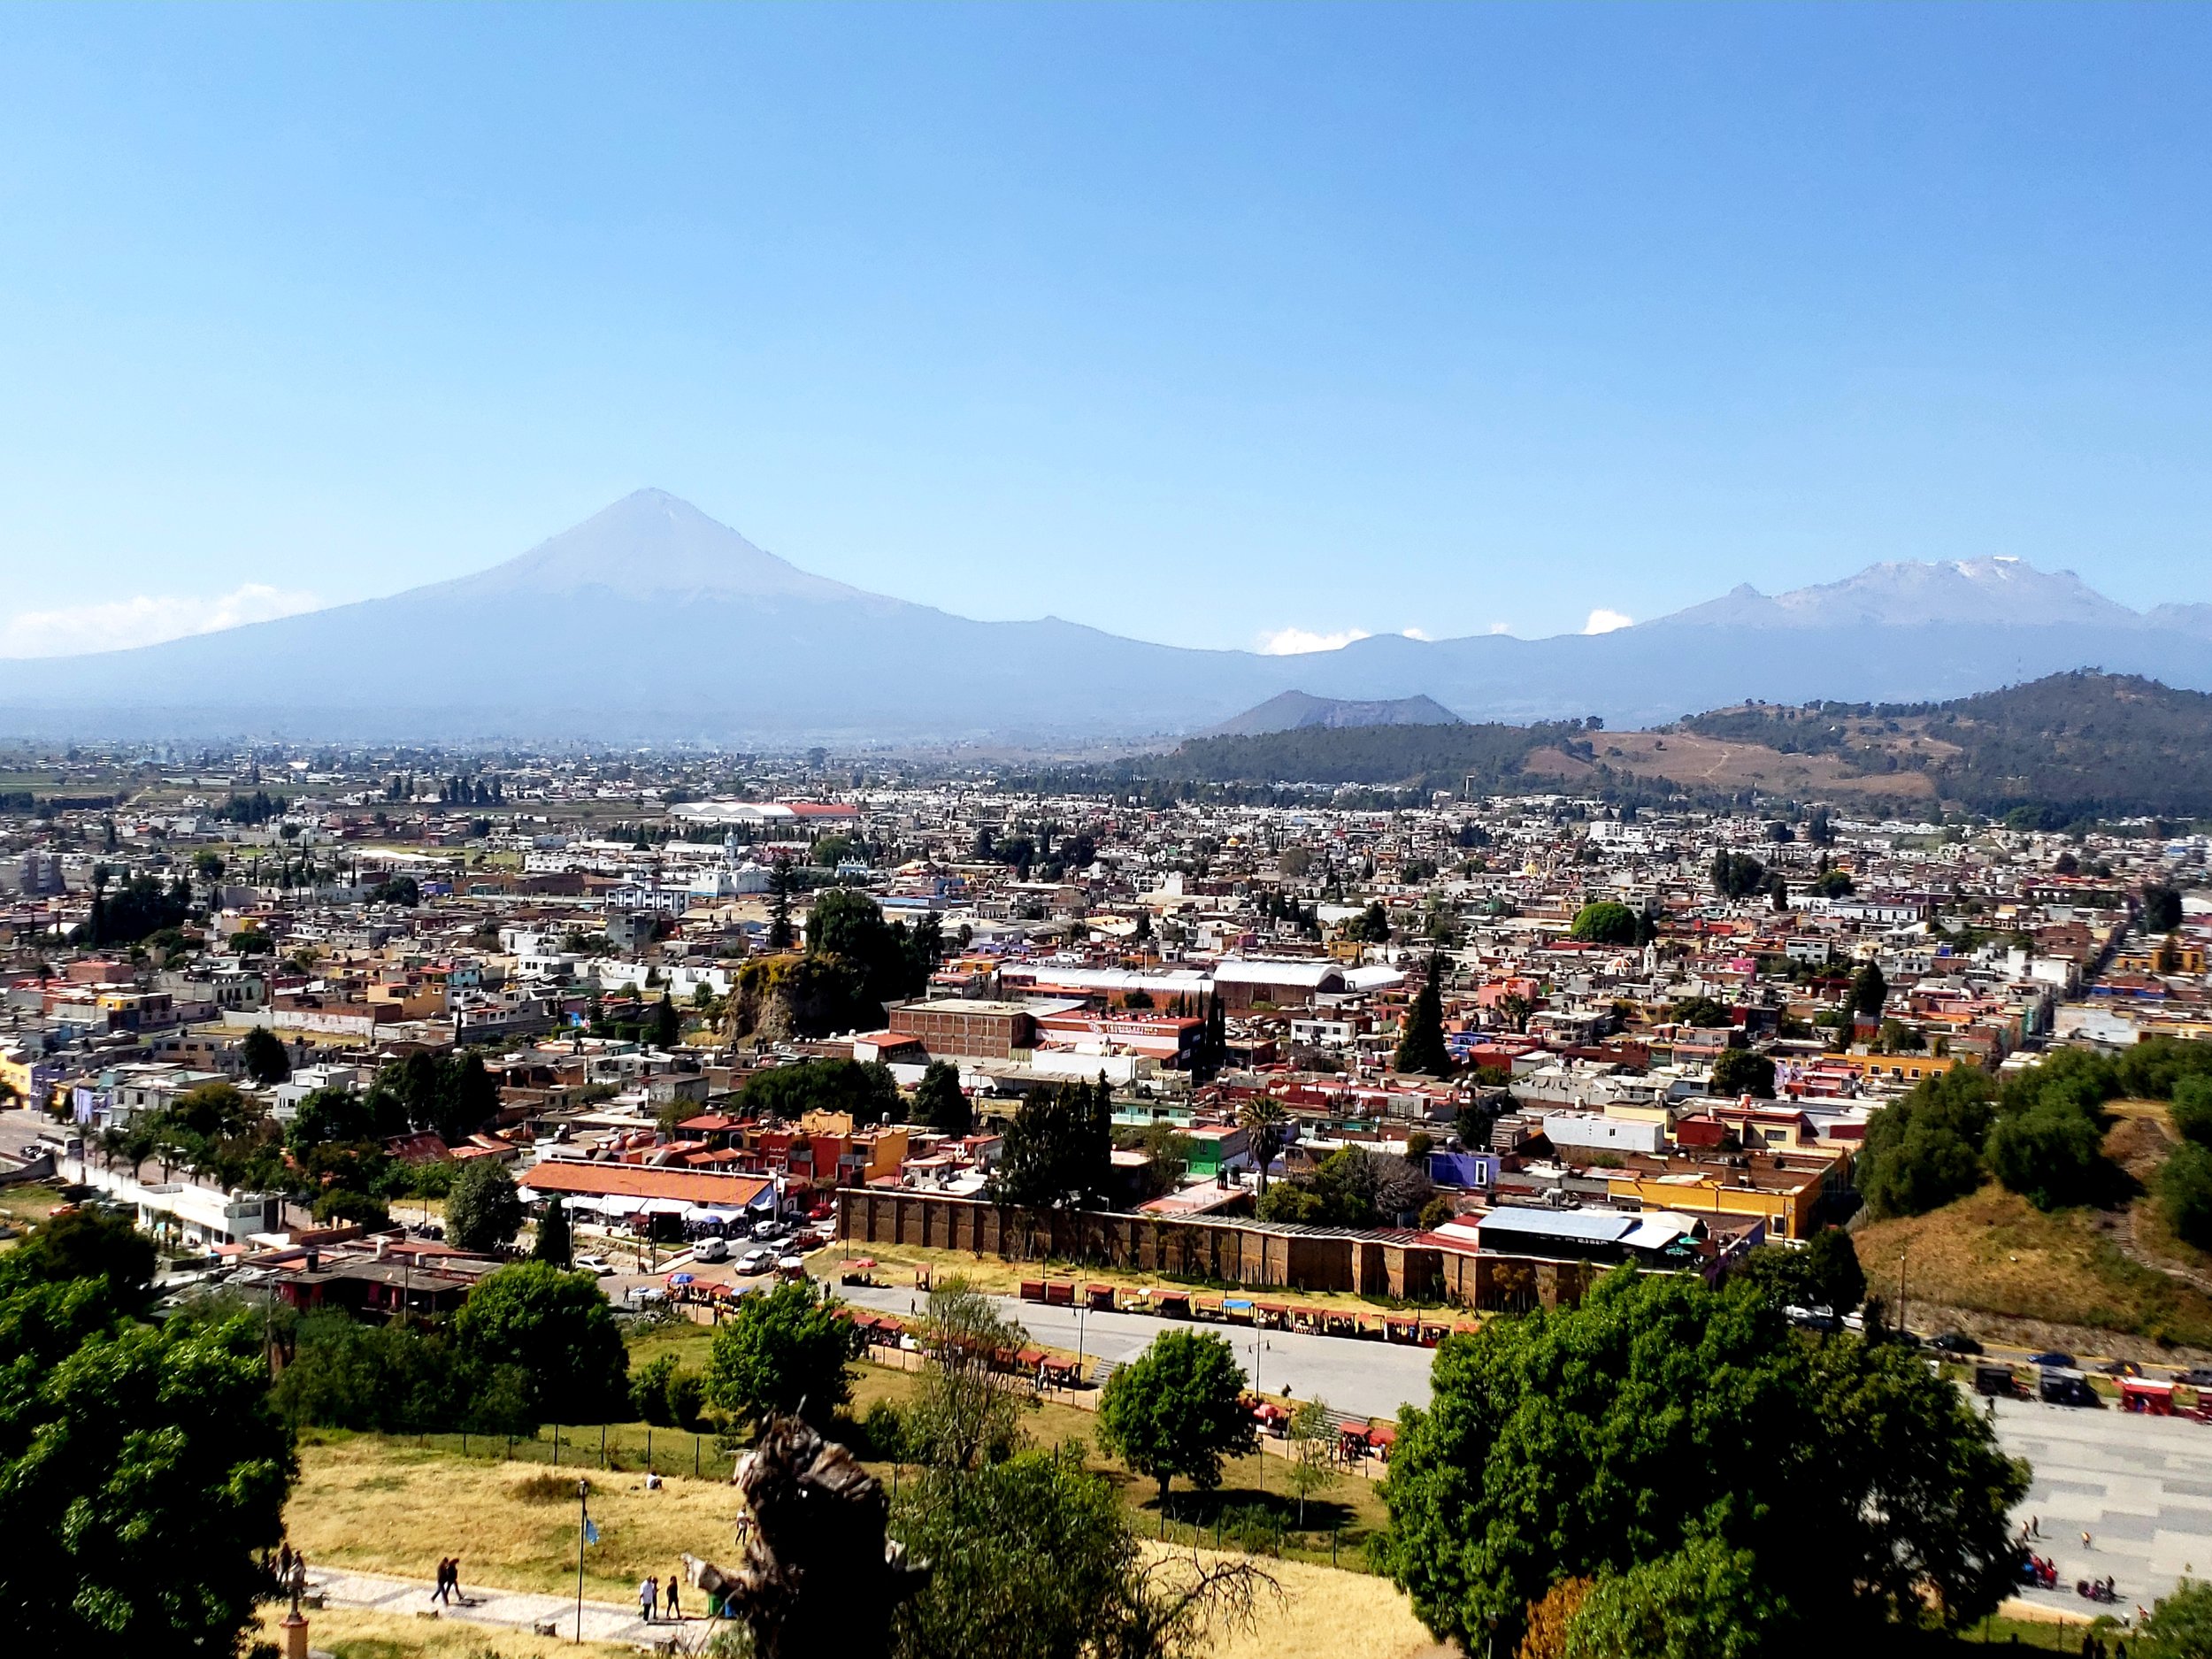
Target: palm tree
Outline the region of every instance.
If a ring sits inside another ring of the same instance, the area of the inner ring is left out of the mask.
[[[1248,1102],[1240,1111],[1240,1124],[1247,1131],[1249,1146],[1258,1170],[1258,1192],[1264,1196],[1269,1167],[1289,1137],[1290,1116],[1280,1102],[1266,1095],[1257,1095]]]

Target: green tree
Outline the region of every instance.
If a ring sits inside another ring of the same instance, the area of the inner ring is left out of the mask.
[[[563,1270],[570,1269],[572,1259],[572,1234],[564,1199],[557,1193],[548,1199],[534,1232],[531,1257]]]
[[[1958,1391],[1901,1348],[1846,1337],[1801,1343],[1776,1309],[1747,1286],[1716,1292],[1696,1279],[1621,1270],[1599,1281],[1579,1309],[1531,1313],[1447,1339],[1436,1354],[1430,1407],[1404,1410],[1384,1496],[1391,1521],[1375,1552],[1430,1629],[1473,1650],[1495,1635],[1509,1649],[1529,1607],[1562,1578],[1626,1574],[1701,1540],[1751,1556],[1755,1605],[1773,1608],[1775,1623],[1843,1648],[1884,1623],[1964,1624],[1985,1616],[2009,1592],[2014,1561],[2007,1511],[2027,1490],[2027,1470],[1998,1452],[1991,1427]]]
[[[1923,1079],[1903,1096],[1878,1111],[1870,1121],[1860,1161],[1859,1185],[1870,1212],[1878,1217],[1920,1215],[1975,1191],[1985,1179],[1980,1150],[1993,1115],[1992,1083],[1977,1067],[1957,1066]]]
[[[757,1424],[772,1415],[801,1415],[818,1427],[826,1426],[849,1399],[851,1386],[847,1368],[856,1351],[854,1326],[840,1316],[833,1298],[810,1279],[781,1282],[770,1293],[748,1296],[714,1335],[706,1381],[708,1402],[733,1419]]]
[[[1442,956],[1433,954],[1429,958],[1423,984],[1402,1025],[1401,1038],[1394,1061],[1394,1069],[1402,1075],[1420,1073],[1440,1078],[1449,1077],[1454,1069],[1442,1029],[1441,981]]]
[[[2145,933],[2151,935],[2170,934],[2181,926],[2183,916],[2182,895],[2174,887],[2160,883],[2145,886],[2141,893],[2140,921]]]
[[[487,1371],[511,1363],[526,1373],[526,1405],[537,1420],[579,1423],[616,1420],[627,1409],[627,1356],[610,1305],[591,1274],[565,1272],[545,1262],[531,1261],[502,1267],[479,1281],[455,1317],[455,1334],[465,1359]]]
[[[1226,1340],[1210,1333],[1172,1330],[1160,1334],[1140,1357],[1113,1371],[1102,1394],[1098,1409],[1100,1444],[1140,1474],[1157,1480],[1163,1507],[1166,1503],[1171,1481],[1179,1475],[1203,1492],[1218,1486],[1224,1457],[1248,1453],[1257,1447],[1256,1421],[1241,1398],[1247,1379]]]
[[[2020,1194],[2043,1211],[2094,1201],[2105,1186],[2110,1166],[2102,1151],[2103,1131],[2098,1120],[2075,1102],[2052,1097],[2023,1110],[2002,1112],[1988,1133],[1985,1154],[1991,1171],[2008,1189]]]
[[[770,869],[770,922],[765,942],[771,951],[787,950],[794,945],[796,937],[791,918],[791,899],[798,886],[796,874],[788,857],[780,854],[772,860]]]
[[[856,1124],[872,1124],[896,1118],[901,1107],[896,1080],[887,1067],[878,1062],[859,1063],[848,1059],[818,1059],[755,1071],[740,1097],[746,1113],[793,1123],[811,1111],[849,1113]]]
[[[1850,994],[1850,1007],[1857,1014],[1868,1017],[1879,1016],[1886,1002],[1888,993],[1887,982],[1878,964],[1870,961],[1862,967],[1855,977]]]
[[[1788,1646],[1784,1638],[1793,1624],[1788,1610],[1761,1581],[1756,1556],[1748,1549],[1732,1549],[1710,1538],[1694,1538],[1679,1551],[1597,1578],[1569,1622],[1564,1649],[1566,1659],[1754,1659]]]
[[[1773,1099],[1776,1071],[1773,1060],[1766,1055],[1747,1049],[1732,1048],[1721,1053],[1712,1069],[1709,1092],[1715,1095],[1747,1095],[1763,1099]]]
[[[1337,1425],[1325,1402],[1317,1398],[1299,1403],[1292,1413],[1286,1431],[1290,1451],[1288,1478],[1291,1488],[1298,1502],[1298,1526],[1303,1529],[1308,1499],[1328,1486],[1333,1479],[1330,1464],[1337,1441]]]
[[[2182,1078],[2173,1087],[2170,1114],[2174,1128],[2184,1139],[2201,1144],[2212,1145],[2212,1077],[2198,1075]]]
[[[2212,1659],[2212,1583],[2184,1578],[2170,1594],[2157,1601],[2149,1617],[2141,1624],[2135,1650],[2146,1659]]]
[[[998,1363],[1000,1354],[1017,1352],[1028,1344],[1027,1333],[1018,1323],[1000,1315],[990,1299],[957,1276],[933,1287],[915,1337],[926,1363],[905,1420],[913,1455],[942,1469],[967,1470],[1005,1459],[1020,1448],[1022,1414],[1037,1403]]]
[[[1733,1023],[1731,1010],[1709,997],[1696,996],[1676,1002],[1669,1009],[1669,1018],[1677,1024],[1701,1029],[1717,1029],[1729,1026]]]
[[[1638,941],[1638,914],[1624,904],[1609,900],[1583,905],[1571,922],[1571,936],[1577,940],[1607,944],[1629,945]]]
[[[973,1120],[972,1108],[962,1088],[957,1068],[948,1061],[931,1061],[916,1088],[913,1102],[913,1117],[916,1123],[942,1133],[962,1137],[972,1131]]]
[[[283,1082],[288,1079],[292,1070],[288,1055],[283,1043],[266,1027],[256,1026],[248,1033],[241,1043],[241,1058],[249,1074],[256,1083],[266,1087]]]
[[[1102,1078],[1094,1085],[1078,1083],[1047,1087],[1027,1095],[1005,1129],[1002,1156],[991,1172],[987,1191],[993,1202],[1005,1207],[1027,1210],[1072,1210],[1101,1204],[1110,1187],[1111,1164],[1110,1089]]]
[[[663,995],[655,1005],[651,1041],[653,1046],[664,1050],[671,1049],[677,1045],[681,1034],[681,1018],[674,1005],[671,993],[664,988]]]
[[[446,1202],[447,1237],[457,1248],[478,1255],[493,1255],[513,1241],[524,1219],[522,1202],[511,1177],[499,1158],[487,1156],[466,1160],[454,1178]]]
[[[2184,1143],[2170,1156],[2157,1175],[2156,1191],[2170,1223],[2181,1237],[2201,1248],[2212,1249],[2212,1149],[2195,1141]]]
[[[1762,891],[1768,877],[1765,867],[1757,858],[1723,849],[1716,852],[1710,869],[1710,875],[1717,893],[1729,900],[1740,900]]]
[[[1287,1143],[1293,1126],[1290,1115],[1280,1102],[1264,1094],[1256,1094],[1240,1108],[1238,1121],[1247,1133],[1248,1148],[1256,1170],[1259,1195],[1263,1198],[1268,1189],[1269,1170]]]
[[[1085,1470],[1080,1460],[1038,1452],[974,1470],[926,1470],[903,1483],[889,1530],[913,1556],[933,1563],[927,1586],[896,1614],[895,1650],[901,1659],[1076,1659],[1076,1655],[1120,1654],[1110,1642],[1122,1624],[1123,1589],[1141,1571],[1141,1557],[1112,1486]]]
[[[282,1509],[296,1467],[288,1434],[270,1407],[258,1321],[245,1314],[155,1328],[122,1318],[99,1280],[34,1283],[15,1270],[0,1276],[0,1372],[12,1379],[0,1393],[0,1522],[10,1528],[10,1546],[0,1563],[0,1604],[7,1607],[12,1645],[25,1654],[75,1654],[123,1659],[127,1655],[234,1652],[265,1586],[257,1559],[282,1537]]]
[[[102,1282],[117,1307],[127,1312],[141,1310],[149,1293],[158,1257],[155,1244],[125,1218],[104,1212],[73,1210],[58,1212],[34,1228],[27,1239],[4,1258],[7,1270],[0,1284],[32,1282],[58,1285],[76,1281]]]
[[[1803,1247],[1778,1244],[1763,1245],[1748,1253],[1741,1272],[1776,1307],[1828,1308],[1839,1316],[1856,1310],[1865,1297],[1866,1281],[1850,1235],[1839,1227],[1826,1227]]]

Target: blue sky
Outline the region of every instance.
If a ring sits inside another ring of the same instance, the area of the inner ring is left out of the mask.
[[[0,654],[26,654],[391,590],[494,564],[641,485],[668,488],[808,569],[979,617],[1058,615],[1174,643],[1249,646],[1282,631],[1566,632],[1601,610],[1643,618],[1749,581],[1772,592],[1892,557],[2026,557],[2134,603],[2212,597],[2208,12],[2202,8],[1187,7],[6,8],[0,28]]]

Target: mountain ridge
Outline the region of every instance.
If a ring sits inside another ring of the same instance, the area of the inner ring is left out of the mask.
[[[1381,704],[1426,697],[1451,718],[1477,722],[1584,719],[1641,727],[1747,700],[1934,701],[2093,664],[2212,691],[2212,606],[2170,605],[2146,616],[2102,597],[2074,576],[2004,560],[1887,565],[1770,598],[1751,588],[1601,636],[1364,637],[1336,650],[1289,656],[1163,646],[1059,618],[987,623],[810,574],[664,490],[645,489],[486,570],[380,597],[120,651],[0,662],[0,733],[46,738],[247,736],[341,741],[628,741],[1065,743],[1202,731],[1291,691],[1325,701]]]

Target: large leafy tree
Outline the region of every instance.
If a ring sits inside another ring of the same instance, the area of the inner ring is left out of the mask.
[[[289,1056],[282,1041],[266,1027],[256,1026],[248,1033],[241,1043],[241,1057],[250,1076],[257,1083],[265,1086],[282,1082],[289,1077],[291,1071]]]
[[[734,1419],[756,1423],[773,1415],[801,1415],[818,1427],[826,1425],[850,1397],[851,1383],[846,1368],[856,1353],[854,1326],[841,1315],[830,1294],[810,1279],[782,1282],[768,1294],[748,1296],[714,1336],[706,1381],[707,1398],[713,1406]]]
[[[1616,901],[1599,901],[1581,907],[1571,926],[1571,936],[1576,940],[1600,943],[1625,945],[1636,943],[1640,933],[1638,915],[1630,908]]]
[[[821,1059],[755,1071],[742,1093],[742,1107],[749,1114],[791,1122],[813,1110],[849,1113],[857,1124],[873,1124],[895,1115],[900,1104],[896,1080],[887,1067],[877,1062],[856,1062],[849,1059]]]
[[[1743,1276],[1778,1307],[1827,1308],[1839,1315],[1855,1310],[1864,1300],[1867,1285],[1851,1236],[1839,1227],[1826,1227],[1802,1247],[1778,1244],[1762,1246],[1749,1253],[1742,1268]]]
[[[488,1156],[468,1160],[455,1177],[445,1204],[449,1240],[459,1248],[480,1255],[489,1255],[512,1242],[523,1221],[523,1206],[513,1179],[498,1158]]]
[[[1880,1110],[1869,1122],[1859,1171],[1860,1187],[1870,1211],[1877,1217],[1918,1215],[1975,1191],[1985,1179],[1980,1149],[1993,1114],[1991,1081],[1977,1068],[1960,1066],[1922,1080],[1901,1098]]]
[[[1990,1428],[1957,1391],[1896,1345],[1800,1339],[1770,1302],[1747,1286],[1715,1292],[1698,1280],[1622,1270],[1601,1280],[1580,1309],[1495,1321],[1438,1349],[1431,1407],[1406,1409],[1384,1495],[1392,1517],[1379,1555],[1432,1630],[1475,1648],[1495,1629],[1509,1646],[1532,1605],[1563,1578],[1626,1575],[1704,1543],[1720,1548],[1731,1617],[1827,1637],[1888,1622],[1961,1624],[1984,1616],[2007,1592],[2013,1564],[2006,1511],[2026,1491],[2026,1469],[1999,1454]]]
[[[1256,1448],[1256,1421],[1241,1399],[1247,1379],[1226,1340],[1210,1333],[1171,1330],[1158,1336],[1141,1356],[1114,1371],[1101,1396],[1098,1409],[1100,1444],[1141,1474],[1157,1480],[1164,1506],[1173,1479],[1182,1477],[1203,1492],[1218,1486],[1223,1459]]]
[[[1716,1095],[1747,1094],[1755,1098],[1771,1099],[1774,1094],[1776,1068],[1771,1057],[1747,1048],[1728,1048],[1716,1060],[1711,1075],[1711,1093]]]
[[[231,1653],[264,1586],[257,1558],[281,1537],[283,1505],[296,1469],[288,1434],[269,1405],[258,1322],[247,1314],[173,1321],[160,1329],[132,1321],[105,1278],[68,1278],[74,1254],[25,1248],[0,1259],[0,1521],[11,1541],[0,1556],[0,1596],[12,1644],[25,1654],[79,1654],[114,1659],[149,1654]]]
[[[918,1124],[946,1134],[964,1135],[972,1128],[973,1115],[969,1101],[961,1088],[957,1067],[941,1060],[931,1062],[915,1090],[912,1116]]]
[[[486,1276],[470,1294],[455,1319],[455,1333],[464,1361],[487,1373],[504,1364],[518,1365],[527,1376],[526,1409],[538,1420],[583,1422],[618,1420],[627,1413],[627,1355],[608,1302],[592,1275],[562,1271],[545,1262],[530,1261],[506,1266]]]

